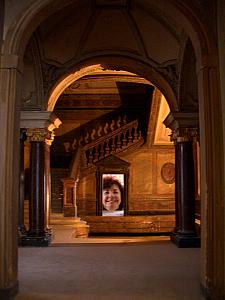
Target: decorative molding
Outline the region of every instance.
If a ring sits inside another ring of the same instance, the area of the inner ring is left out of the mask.
[[[163,122],[164,123],[166,127],[168,127],[172,130],[176,130],[176,129],[184,127],[189,128],[199,128],[199,116],[198,112],[170,112]]]
[[[164,164],[163,165],[161,169],[161,177],[166,184],[171,184],[175,182],[175,164],[170,162],[168,162]]]
[[[48,63],[47,62],[42,60],[41,63],[42,72],[43,76],[43,87],[44,95],[46,96],[48,92],[51,88],[56,82],[59,77],[67,72],[63,66],[59,67],[55,65]]]
[[[178,95],[179,83],[179,75],[178,68],[179,70],[179,65],[177,60],[172,61],[166,62],[156,66],[156,70],[163,76],[170,85],[174,92],[176,96]]]
[[[61,121],[53,112],[49,111],[21,111],[20,114],[20,128],[27,128],[31,129],[40,128],[44,128],[51,132],[57,128],[63,123]]]

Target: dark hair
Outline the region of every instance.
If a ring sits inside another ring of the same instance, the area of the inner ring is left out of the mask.
[[[118,210],[122,210],[124,205],[123,204],[124,194],[124,190],[123,186],[119,180],[112,176],[108,176],[103,178],[103,191],[104,189],[108,189],[114,184],[116,184],[118,186],[121,193],[121,202],[119,207]]]

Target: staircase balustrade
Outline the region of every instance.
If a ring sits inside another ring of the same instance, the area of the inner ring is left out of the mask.
[[[138,127],[138,120],[135,120],[113,131],[106,135],[101,137],[97,140],[84,146],[83,148],[82,161],[83,162],[82,167],[88,167],[92,165],[96,162],[106,157],[111,154],[120,152],[126,149],[135,144],[143,139],[140,131]]]
[[[93,142],[97,140],[101,137],[103,137],[113,132],[116,128],[119,129],[127,123],[127,115],[121,112],[119,116],[117,111],[117,115],[114,114],[114,119],[110,119],[110,116],[108,116],[107,122],[103,120],[102,121],[98,120],[97,124],[95,119],[81,126],[80,125],[79,129],[75,129],[68,133],[63,136],[57,137],[54,142],[53,147],[55,152],[60,152],[73,153],[78,146],[83,146]],[[94,125],[97,128],[93,128]]]

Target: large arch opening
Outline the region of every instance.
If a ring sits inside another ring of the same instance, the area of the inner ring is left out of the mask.
[[[175,208],[174,199],[174,151],[173,146],[169,139],[170,130],[166,130],[162,122],[167,116],[169,109],[161,92],[146,79],[135,74],[128,72],[127,70],[135,70],[135,62],[131,60],[123,61],[123,66],[119,65],[120,59],[110,57],[107,62],[105,57],[104,69],[100,64],[85,67],[65,78],[51,93],[48,109],[52,110],[55,103],[55,114],[61,119],[63,128],[56,130],[55,140],[52,146],[52,168],[55,186],[61,186],[61,195],[64,186],[66,190],[66,177],[71,178],[73,173],[80,178],[76,187],[77,191],[77,203],[76,212],[91,224],[90,233],[96,233],[95,224],[98,220],[90,216],[99,215],[99,203],[96,207],[99,191],[95,190],[98,185],[96,163],[101,160],[104,164],[104,159],[111,155],[115,155],[131,164],[131,174],[129,178],[129,187],[125,187],[129,192],[125,215],[138,216],[136,221],[140,227],[148,221],[149,225],[145,233],[168,232],[174,229],[174,212]],[[69,215],[69,208],[58,194],[53,191],[53,212],[60,212],[67,216]],[[161,173],[161,169],[167,166],[170,168],[172,178],[168,180]],[[117,228],[117,233],[129,233],[121,219],[122,232]],[[80,160],[80,174],[74,169],[79,165],[73,164],[75,160]],[[132,233],[144,233],[140,229],[134,228]],[[73,113],[72,106],[76,115],[76,120],[68,115]],[[103,226],[98,233],[107,232],[107,228]],[[109,67],[114,65],[114,70],[105,69],[105,66]],[[127,61],[133,65],[123,67]],[[82,146],[81,155],[78,151],[78,146]],[[147,159],[150,168],[144,167]],[[116,233],[116,229],[111,228],[111,233]],[[71,217],[75,210],[71,207]],[[140,127],[134,125],[138,120]],[[142,184],[144,178],[148,178],[144,184]],[[145,217],[153,214],[153,218]],[[86,117],[81,117],[83,112]],[[60,182],[64,176],[63,183]],[[127,221],[132,222],[127,217]],[[133,135],[137,134],[138,138]],[[58,178],[61,174],[62,178]]]
[[[223,271],[218,275],[212,265],[218,265],[217,259],[224,259],[221,246],[216,243],[212,235],[213,230],[210,228],[215,227],[224,237],[224,226],[222,226],[224,219],[224,215],[219,218],[212,218],[212,212],[219,210],[215,206],[213,199],[217,199],[221,205],[223,198],[223,193],[221,189],[224,174],[221,175],[219,158],[222,151],[222,145],[217,143],[222,132],[220,102],[218,95],[213,95],[212,88],[209,92],[210,83],[214,81],[213,85],[218,92],[218,87],[216,83],[218,74],[217,63],[211,58],[210,54],[215,55],[214,44],[207,26],[198,19],[196,11],[195,12],[187,5],[179,2],[177,5],[168,4],[168,8],[176,15],[178,19],[183,21],[185,28],[193,43],[196,53],[198,69],[199,96],[200,102],[201,153],[202,158],[204,162],[201,173],[202,189],[204,204],[203,210],[204,216],[204,226],[202,258],[204,267],[202,268],[203,278],[206,273],[213,281],[213,286],[217,285],[223,288],[224,279],[224,275]],[[40,1],[33,7],[28,7],[20,21],[13,28],[7,36],[3,52],[6,54],[13,54],[18,55],[19,61],[22,61],[21,49],[24,49],[31,34],[39,23],[41,19],[46,17],[46,13],[42,14],[46,7],[51,8],[55,11],[57,3],[50,0],[47,4]],[[14,111],[16,100],[16,91],[20,90],[19,84],[11,80],[15,74],[9,72],[6,76],[6,81],[11,83],[11,95],[5,95],[11,105],[7,107],[3,107],[2,114],[10,116],[9,120],[4,117],[1,119],[3,123],[3,128],[8,128],[8,136],[12,138],[17,135],[14,128],[18,127],[18,117],[14,116]],[[10,158],[2,163],[5,167],[9,169],[9,174],[13,173],[12,166],[13,149],[9,149],[6,157]],[[6,58],[5,66],[13,68],[10,62]],[[16,193],[16,189],[10,195],[11,202]],[[212,110],[212,104],[213,100],[218,101]],[[5,185],[10,186],[9,179],[6,179]],[[220,178],[216,183],[212,178]],[[213,166],[213,177],[211,174],[211,166]],[[210,72],[211,68],[213,68],[214,72]],[[213,256],[213,252],[219,255]],[[206,31],[209,34],[207,39]],[[214,148],[214,144],[219,146]],[[69,2],[64,3],[66,6]],[[201,65],[205,66],[201,69]]]

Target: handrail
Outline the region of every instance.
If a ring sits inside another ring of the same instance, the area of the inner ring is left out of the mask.
[[[99,144],[103,141],[107,140],[108,138],[113,137],[117,135],[122,131],[124,131],[132,127],[136,128],[137,130],[138,126],[138,120],[135,120],[113,131],[108,134],[98,138],[98,139],[88,144],[83,147],[83,150],[86,150],[90,148],[90,147],[94,147],[94,146]],[[138,137],[138,133],[137,136],[135,137]],[[140,132],[139,133],[140,135]]]

